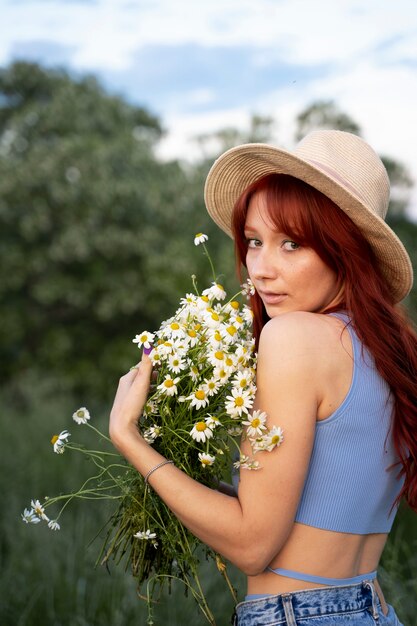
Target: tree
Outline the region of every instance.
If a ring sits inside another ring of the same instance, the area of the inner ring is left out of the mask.
[[[106,94],[94,78],[73,79],[64,71],[46,70],[34,64],[17,63],[0,71],[0,192],[1,264],[0,296],[3,312],[0,330],[2,379],[5,383],[27,371],[37,369],[45,377],[56,377],[60,384],[81,392],[93,390],[110,395],[114,382],[137,357],[130,339],[140,330],[159,326],[160,321],[172,312],[182,292],[190,290],[194,256],[193,236],[199,228],[188,175],[178,162],[161,163],[154,155],[154,145],[162,133],[159,121],[143,109]],[[199,261],[203,279],[209,274]]]

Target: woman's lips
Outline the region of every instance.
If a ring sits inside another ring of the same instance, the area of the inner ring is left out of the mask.
[[[258,292],[262,300],[265,304],[271,304],[269,305],[279,304],[284,301],[287,297],[287,294],[283,293],[262,292]]]

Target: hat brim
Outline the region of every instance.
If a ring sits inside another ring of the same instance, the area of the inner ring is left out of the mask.
[[[402,300],[410,291],[413,280],[413,271],[411,261],[401,241],[383,219],[368,209],[363,200],[356,195],[354,189],[347,189],[343,181],[336,180],[335,176],[323,171],[320,166],[303,159],[288,151],[263,144],[246,144],[228,150],[214,163],[207,177],[204,194],[207,209],[212,218],[224,232],[232,236],[231,220],[234,206],[237,200],[246,188],[257,180],[268,174],[279,173],[291,175],[307,183],[327,196],[357,224],[373,249],[382,271],[386,277],[395,302]]]

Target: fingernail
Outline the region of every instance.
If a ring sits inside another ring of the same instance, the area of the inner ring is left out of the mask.
[[[152,346],[148,348],[144,347],[143,351],[145,355],[149,355],[152,350]]]

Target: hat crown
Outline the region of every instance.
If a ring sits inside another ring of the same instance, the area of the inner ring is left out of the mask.
[[[295,148],[294,154],[323,172],[326,176],[330,176],[375,214],[384,219],[388,209],[390,190],[390,184],[386,169],[377,153],[362,139],[356,135],[344,131],[334,130],[317,130],[309,133]]]

